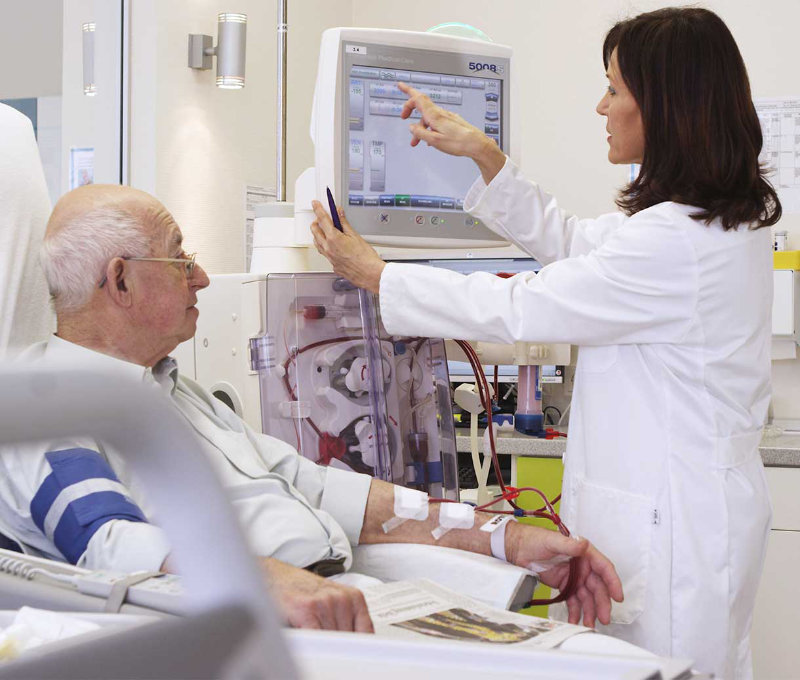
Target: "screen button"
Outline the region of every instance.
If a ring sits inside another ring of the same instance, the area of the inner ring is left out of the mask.
[[[395,201],[395,205],[399,207],[411,207],[411,199],[410,195],[402,195],[398,194],[394,196]]]
[[[350,194],[349,197],[349,205],[354,206],[364,206],[364,198],[362,195],[358,195]]]
[[[379,197],[379,206],[388,206],[393,207],[395,204],[395,196],[392,194],[381,194]]]
[[[455,203],[454,199],[448,198],[442,198],[440,204],[440,209],[447,209],[451,210],[455,208]]]
[[[412,195],[411,197],[411,206],[415,207],[436,208],[440,208],[440,198],[432,196]]]

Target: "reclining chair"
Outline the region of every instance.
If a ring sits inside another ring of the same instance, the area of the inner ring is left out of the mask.
[[[22,348],[36,341],[45,339],[54,328],[54,316],[50,308],[46,283],[38,262],[38,255],[50,209],[50,202],[38,150],[30,121],[24,115],[5,105],[0,104],[0,204],[4,207],[0,216],[0,358],[12,348]]]

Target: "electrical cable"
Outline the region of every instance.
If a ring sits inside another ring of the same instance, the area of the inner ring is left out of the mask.
[[[46,577],[55,581],[72,585],[76,585],[76,577],[55,573],[39,567],[35,567],[21,560],[6,556],[0,557],[0,572],[19,577],[29,581],[38,575]]]

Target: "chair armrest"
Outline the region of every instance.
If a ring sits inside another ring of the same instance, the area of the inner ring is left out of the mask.
[[[531,599],[537,580],[533,574],[525,569],[485,555],[433,545],[393,543],[359,545],[354,547],[352,571],[374,577],[384,581],[394,581],[426,578],[454,591],[498,608],[516,610]]]

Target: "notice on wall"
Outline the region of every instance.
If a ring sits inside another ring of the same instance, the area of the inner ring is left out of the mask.
[[[275,191],[256,185],[246,185],[245,190],[245,234],[244,245],[245,267],[248,272],[252,258],[254,235],[254,231],[255,213],[256,205],[274,201],[276,196]]]
[[[760,159],[763,164],[770,168],[769,178],[779,195],[784,213],[800,213],[800,96],[791,98],[759,99],[754,102],[761,125],[763,136],[763,144]]]
[[[70,190],[89,184],[94,184],[94,147],[72,147],[70,150],[70,182],[69,186]]]

